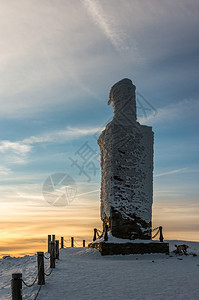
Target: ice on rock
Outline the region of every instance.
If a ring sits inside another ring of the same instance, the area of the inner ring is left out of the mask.
[[[151,239],[151,219],[153,195],[153,132],[151,127],[147,126],[141,125],[136,120],[136,110],[135,87],[130,79],[123,79],[114,85],[110,90],[109,105],[113,102],[114,116],[112,121],[108,124],[98,139],[101,155],[101,215],[104,225],[108,224],[110,230],[113,236],[125,239]]]

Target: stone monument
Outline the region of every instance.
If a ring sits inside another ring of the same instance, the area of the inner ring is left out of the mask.
[[[101,218],[103,222],[103,231],[108,230],[113,242],[106,242],[102,240],[89,244],[89,247],[94,247],[100,250],[101,254],[119,254],[159,252],[168,253],[168,244],[151,241],[151,223],[152,213],[153,191],[153,134],[152,127],[141,125],[137,122],[136,111],[135,87],[130,79],[126,78],[116,83],[111,89],[108,104],[113,103],[114,116],[112,121],[108,123],[98,140],[101,156]],[[126,239],[122,242],[118,243],[119,239]],[[102,248],[106,249],[103,252]]]

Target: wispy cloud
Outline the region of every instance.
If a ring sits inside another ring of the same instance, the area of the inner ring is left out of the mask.
[[[100,189],[96,189],[98,190],[94,190],[83,193],[75,195],[77,196],[75,197],[78,197],[90,194],[100,192]]]
[[[30,152],[32,147],[22,141],[15,141],[15,142],[7,140],[4,140],[0,141],[0,148],[1,158],[3,162],[3,164],[7,164],[9,165],[14,163],[15,164],[22,164],[26,163],[26,157],[29,152]],[[1,175],[6,175],[9,170],[6,165],[0,172]]]
[[[170,104],[162,108],[157,109],[156,108],[157,112],[156,114],[152,113],[144,117],[139,118],[139,123],[143,124],[147,122],[147,124],[153,124],[166,121],[170,121],[177,120],[181,119],[185,117],[187,118],[190,117],[199,111],[199,101],[194,99],[185,99],[175,104]]]
[[[170,175],[178,173],[184,173],[190,171],[186,169],[188,168],[182,168],[180,169],[172,170],[170,171],[161,173],[154,175],[154,177],[158,177]]]
[[[0,141],[0,152],[2,153],[6,153],[8,151],[12,151],[14,153],[22,155],[28,153],[30,151],[31,147],[23,142],[13,142],[6,140],[2,140],[4,141]]]
[[[81,0],[81,1],[85,6],[89,15],[98,26],[110,41],[115,48],[119,51],[124,50],[128,50],[128,46],[125,44],[124,37],[124,33],[120,33],[115,30],[106,16],[103,9],[102,8],[98,2],[94,0]]]
[[[9,163],[13,163],[18,164],[25,163],[26,161],[27,154],[31,152],[32,148],[35,144],[48,143],[63,143],[69,141],[67,140],[72,140],[77,139],[81,137],[90,135],[94,134],[98,131],[98,127],[83,128],[73,127],[69,126],[65,128],[67,129],[48,132],[40,135],[35,136],[31,136],[23,140],[19,141],[12,141],[6,140],[0,141],[0,152],[4,157],[4,162]],[[0,168],[0,173],[4,173],[8,171],[8,169],[4,168],[1,170]]]
[[[32,136],[28,138],[23,140],[22,143],[28,145],[26,144],[31,145],[37,143],[54,142],[58,141],[61,142],[65,142],[68,140],[76,139],[82,137],[82,136],[86,136],[91,134],[95,134],[98,130],[98,127],[83,128],[73,127],[67,126],[65,130],[51,131],[53,132],[46,133],[42,135],[36,136]]]
[[[2,166],[0,166],[0,175],[6,175],[10,174],[11,170],[12,169]]]

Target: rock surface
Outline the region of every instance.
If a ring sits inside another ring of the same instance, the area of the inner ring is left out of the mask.
[[[101,155],[101,215],[104,225],[108,224],[110,230],[113,236],[126,239],[151,239],[151,221],[153,190],[153,135],[152,128],[147,126],[141,125],[136,120],[136,111],[135,88],[130,79],[123,79],[117,83],[111,88],[109,104],[113,102],[114,115],[113,119],[106,127],[98,139]]]
[[[154,243],[155,242],[147,243],[122,243],[118,244],[112,243],[101,242],[97,243],[90,243],[87,248],[93,248],[98,249],[102,256],[107,255],[122,255],[137,254],[141,254],[160,253],[169,254],[169,244],[164,242],[162,243],[158,242]]]

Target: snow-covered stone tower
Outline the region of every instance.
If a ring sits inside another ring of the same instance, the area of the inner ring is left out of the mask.
[[[106,127],[98,139],[101,155],[101,216],[104,226],[107,225],[113,236],[125,239],[151,239],[151,222],[153,195],[153,132],[151,127],[147,126],[141,125],[136,120],[136,110],[135,87],[130,79],[122,79],[111,88],[108,105],[113,102],[114,115],[113,119]]]

